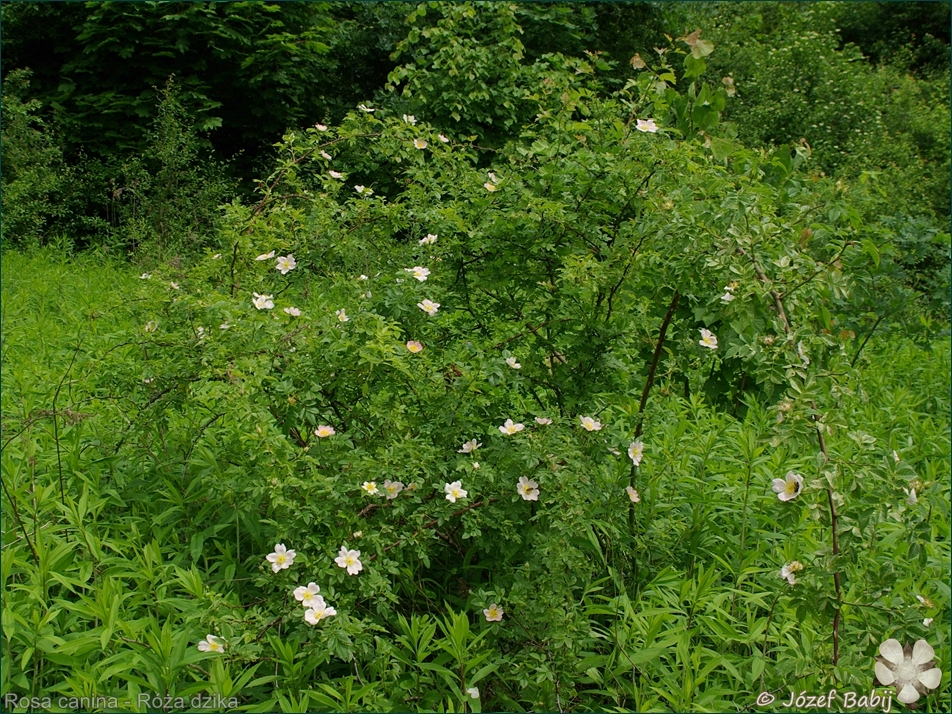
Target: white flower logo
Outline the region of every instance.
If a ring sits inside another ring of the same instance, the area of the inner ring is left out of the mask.
[[[918,640],[914,646],[907,644],[903,647],[896,639],[890,639],[881,644],[875,666],[876,680],[882,686],[894,686],[897,692],[897,699],[904,704],[916,703],[919,697],[938,687],[941,680],[941,670],[935,667],[934,650],[925,640]]]

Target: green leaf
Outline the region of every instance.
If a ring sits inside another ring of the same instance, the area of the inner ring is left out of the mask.
[[[876,267],[879,267],[880,263],[880,255],[879,250],[875,244],[871,239],[867,238],[861,241],[862,248],[872,259]]]
[[[737,149],[734,143],[728,140],[717,137],[711,137],[711,149],[715,159],[719,161],[722,161],[732,154]]]

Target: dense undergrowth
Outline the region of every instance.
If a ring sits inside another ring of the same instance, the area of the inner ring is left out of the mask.
[[[482,431],[425,400],[407,405],[409,424],[389,440],[350,450],[347,432],[304,451],[260,401],[266,391],[292,402],[286,377],[261,381],[251,367],[287,357],[287,344],[267,343],[234,363],[215,353],[222,330],[210,324],[207,339],[144,331],[158,274],[145,281],[125,268],[92,259],[73,261],[48,253],[4,256],[3,482],[16,508],[4,514],[4,691],[37,696],[112,696],[134,700],[138,692],[233,696],[253,710],[453,708],[471,700],[460,692],[477,685],[483,708],[742,710],[763,690],[867,690],[875,648],[889,636],[927,638],[945,662],[948,590],[949,344],[921,347],[900,339],[867,344],[852,389],[841,393],[827,443],[842,480],[840,558],[830,557],[821,466],[804,404],[748,404],[741,420],[663,378],[637,487],[642,499],[631,517],[625,487],[630,466],[617,425],[627,420],[620,408],[601,413],[603,431],[586,433],[572,415],[548,411],[552,425],[530,423],[519,447],[489,426]],[[392,357],[444,399],[514,376],[504,361],[483,365],[450,392],[442,360],[430,356],[425,352]],[[339,614],[315,630],[301,620],[290,590],[315,579]],[[830,668],[831,570],[844,569],[840,663]],[[388,502],[365,497],[358,484],[385,476],[418,484],[418,493]],[[800,500],[781,504],[769,486],[791,468],[808,475]],[[461,515],[433,491],[458,478],[469,491],[468,505],[499,502]],[[361,550],[366,569],[352,579],[332,562],[341,541]],[[293,567],[274,575],[264,560],[278,540],[298,549]],[[331,327],[306,326],[315,350],[330,350],[344,338]],[[225,658],[208,659],[194,648],[208,631],[226,638]],[[515,497],[515,476],[528,472],[541,486],[539,504]],[[456,451],[464,436],[480,439],[479,468]],[[793,559],[805,565],[792,588],[777,573]],[[493,601],[504,606],[504,620],[489,624],[481,614]],[[425,408],[432,433],[420,435]],[[568,465],[545,455],[556,450]]]

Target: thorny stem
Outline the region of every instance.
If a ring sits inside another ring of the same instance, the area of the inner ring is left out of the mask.
[[[840,573],[835,570],[833,577],[838,606],[835,613],[833,623],[833,653],[832,664],[836,666],[838,659],[839,634],[838,630],[840,615],[840,606],[842,602]],[[838,515],[833,495],[832,488],[827,488],[828,503],[831,517],[831,528],[832,552],[834,557],[839,556],[839,551],[837,531],[838,523]],[[829,457],[822,430],[817,414],[817,404],[811,400],[811,406],[814,412],[813,419],[816,425],[818,439],[820,448],[828,463]]]
[[[636,442],[643,432],[644,411],[653,382],[662,351],[668,327],[679,302],[680,296],[679,292],[675,291],[670,304],[660,327],[658,340],[656,344],[652,360],[643,390],[638,411],[638,420],[635,431],[634,438]],[[632,533],[634,529],[634,502],[630,502],[629,507],[629,529]],[[636,467],[632,465],[630,480],[630,487],[635,488]]]
[[[776,290],[770,290],[770,295],[773,297],[776,309],[783,325],[785,333],[789,335],[793,332],[785,311],[781,296]],[[769,281],[765,274],[754,259],[740,246],[737,246],[737,250],[740,254],[749,259],[761,283],[767,285]]]
[[[833,650],[832,665],[837,665],[839,652],[839,625],[842,601],[841,586],[841,577],[839,571],[835,571],[833,575],[837,606],[833,621]],[[839,555],[838,535],[837,537],[838,517],[832,488],[827,488],[828,503],[831,517],[831,529],[832,551],[834,557]],[[791,326],[786,314],[781,296],[775,289],[769,292],[773,298],[778,315],[788,336],[792,334]],[[815,401],[810,401],[814,413],[812,418],[816,426],[817,435],[820,449],[828,463],[830,460],[818,415],[818,409]],[[756,262],[741,246],[737,246],[738,251],[750,260],[760,281],[766,286],[768,279]]]
[[[773,614],[781,592],[782,590],[778,589],[770,608],[764,632],[764,640],[762,649],[764,658],[766,661],[767,653],[767,645],[769,634],[769,629]],[[762,671],[761,678],[761,689],[763,689],[764,683],[764,674]]]
[[[262,629],[256,636],[254,641],[259,641],[269,629],[278,624],[282,621],[284,615],[279,615]]]
[[[10,502],[14,513],[15,518],[26,540],[34,558],[35,562],[39,565],[39,561],[37,552],[21,519],[16,503],[7,487],[6,480],[4,479],[0,479],[0,483]]]
[[[54,438],[56,444],[57,462],[61,500],[65,507],[65,491],[64,487],[58,424],[58,420],[57,403],[62,387],[72,368],[83,341],[83,335],[81,335],[78,343],[74,351],[70,362],[56,389],[52,403]]]
[[[498,498],[490,498],[473,504],[453,513],[451,517],[456,517],[466,512],[499,500]],[[425,523],[409,537],[412,538],[419,534],[423,530],[431,528],[439,523],[439,519],[433,519]],[[383,549],[386,552],[398,546],[407,539],[402,538]],[[368,558],[368,561],[375,560],[378,554],[375,553]]]
[[[500,342],[494,346],[497,349],[501,348],[508,343],[520,338],[530,333],[535,334],[541,340],[547,342],[547,340],[538,334],[538,330],[549,325],[554,322],[566,322],[570,321],[569,318],[560,318],[556,319],[553,319],[536,326],[533,326],[530,321],[526,323],[527,331],[519,333]]]
[[[895,314],[905,307],[907,300],[904,300],[897,308],[879,317],[874,324],[857,350],[850,362],[850,366],[854,367],[862,351],[870,339],[880,323],[885,319]]]
[[[676,290],[660,328],[658,341],[656,344],[653,356],[639,405],[639,418],[635,432],[635,439],[641,436],[643,428],[643,414],[660,358],[664,343],[667,329],[679,301],[680,295]]]
[[[817,270],[809,277],[805,279],[785,293],[780,297],[785,298],[787,297],[800,288],[814,280],[821,272],[822,274],[824,268],[830,265],[835,265],[847,248],[854,244],[851,242],[847,241],[833,258],[824,263],[818,263],[821,267]]]

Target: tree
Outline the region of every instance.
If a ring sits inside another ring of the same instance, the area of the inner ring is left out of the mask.
[[[155,92],[174,73],[180,88],[180,101],[200,131],[214,131],[210,140],[222,159],[242,153],[238,166],[247,170],[289,126],[318,120],[326,109],[323,94],[333,62],[328,56],[333,28],[327,3],[195,3],[165,2],[123,3],[99,2],[58,6],[22,2],[3,6],[5,66],[35,68],[37,99],[54,111],[69,155],[82,150],[90,156],[130,155],[143,150],[156,113]],[[37,42],[39,34],[52,37],[53,41]]]

